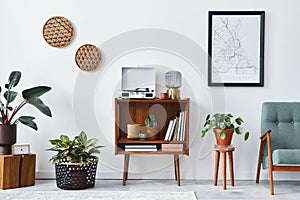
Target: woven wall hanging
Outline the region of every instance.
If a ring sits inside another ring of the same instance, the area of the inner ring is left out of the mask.
[[[95,46],[90,44],[87,44],[80,46],[75,55],[75,59],[77,66],[81,69],[86,71],[90,71],[94,70],[100,65],[102,57],[100,50]]]
[[[59,16],[56,16],[51,18],[44,24],[43,31],[43,36],[46,42],[51,46],[61,48],[66,46],[70,44],[74,36],[74,29],[72,23],[67,19],[63,17]]]

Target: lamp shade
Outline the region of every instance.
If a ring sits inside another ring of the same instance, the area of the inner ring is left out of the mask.
[[[177,88],[181,87],[182,83],[182,77],[180,72],[178,71],[168,71],[167,73],[166,71],[165,78],[165,84],[167,88]]]

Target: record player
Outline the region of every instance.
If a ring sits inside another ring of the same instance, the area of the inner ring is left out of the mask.
[[[151,99],[155,98],[155,68],[153,67],[122,67],[122,90],[121,97],[124,98],[130,98],[147,99]]]

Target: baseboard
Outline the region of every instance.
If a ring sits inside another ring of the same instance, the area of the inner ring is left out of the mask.
[[[129,172],[128,175],[128,179],[175,179],[175,175],[173,171],[154,171],[152,172]],[[275,182],[277,180],[299,180],[300,178],[300,173],[294,172],[274,172],[273,174]],[[115,172],[107,171],[97,171],[96,179],[122,179],[123,177],[123,173],[119,171]],[[53,171],[37,171],[36,174],[36,179],[55,179],[55,172]],[[212,176],[205,175],[207,176],[196,177],[191,174],[185,173],[181,173],[181,179],[200,180],[212,180],[213,178],[213,174],[210,175]],[[240,177],[235,176],[235,180],[251,180],[255,181],[255,176],[249,178],[249,174],[246,174],[242,175],[238,176]],[[262,173],[260,177],[260,180],[269,180],[269,178],[268,173]],[[219,178],[221,181],[221,178],[219,174]]]

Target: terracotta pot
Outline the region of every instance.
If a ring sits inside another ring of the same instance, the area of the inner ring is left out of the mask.
[[[0,155],[7,155],[11,154],[11,146],[16,143],[16,138],[17,126],[15,125],[0,125]]]
[[[226,130],[218,129],[213,129],[213,130],[215,134],[217,145],[222,146],[227,146],[231,144],[232,136],[234,132],[234,129],[224,129]],[[223,131],[227,132],[226,133],[226,137],[225,139],[221,139],[220,137],[220,133]]]
[[[156,126],[155,128],[151,127],[145,127],[145,131],[147,135],[148,140],[157,140],[158,138],[158,129]]]

